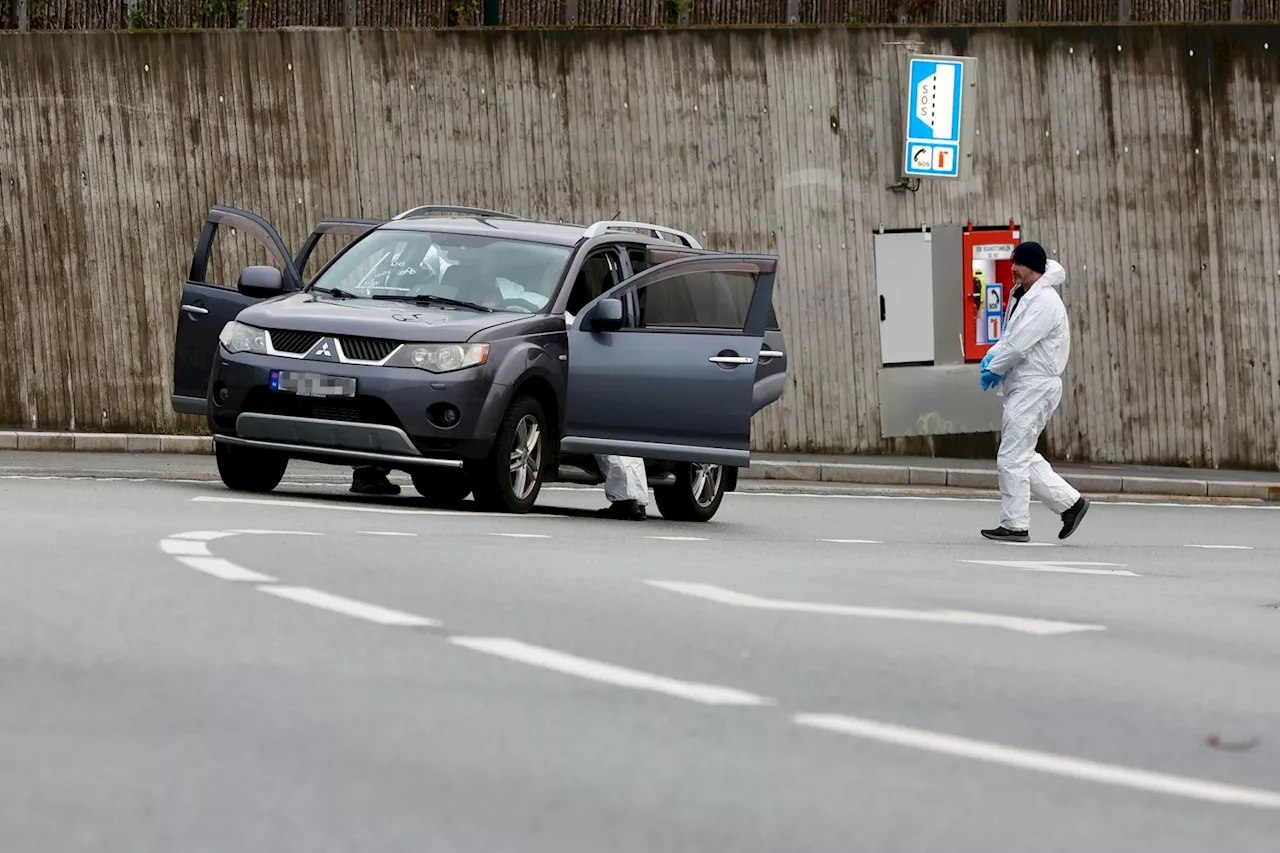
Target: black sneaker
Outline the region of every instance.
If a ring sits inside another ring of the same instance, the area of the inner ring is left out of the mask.
[[[365,470],[357,469],[354,473],[350,491],[355,494],[369,496],[392,496],[399,495],[401,491],[399,486],[389,481],[385,473],[377,470]]]
[[[618,520],[639,521],[646,521],[647,515],[645,506],[637,501],[633,500],[625,500],[611,503],[609,507],[598,511],[596,516]]]
[[[1008,542],[1025,543],[1030,541],[1029,531],[1018,531],[1008,530],[1002,526],[994,529],[981,530],[981,535],[990,540]]]
[[[1062,514],[1063,526],[1058,538],[1065,539],[1073,534],[1090,507],[1090,502],[1082,496],[1073,506]]]

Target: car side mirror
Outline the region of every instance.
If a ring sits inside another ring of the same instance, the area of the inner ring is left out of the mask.
[[[607,298],[598,302],[586,319],[584,325],[588,331],[595,332],[615,331],[623,327],[623,306],[621,300],[614,298]]]
[[[237,287],[238,291],[244,295],[256,298],[267,298],[279,295],[284,291],[281,271],[272,266],[261,265],[245,267],[242,271],[239,278]]]

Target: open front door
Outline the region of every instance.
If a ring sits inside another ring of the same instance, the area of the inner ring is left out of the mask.
[[[777,259],[767,255],[714,254],[680,257],[650,268],[594,300],[578,314],[568,334],[568,388],[562,449],[568,453],[604,453],[665,460],[712,463],[738,467],[749,466],[751,418],[753,414],[757,366],[769,320]]]
[[[383,220],[352,218],[326,218],[320,222],[304,242],[294,259],[294,265],[304,285],[313,280],[315,275],[308,275],[308,263],[323,236],[330,235],[357,237],[382,224]],[[320,264],[316,266],[316,274],[325,264]]]
[[[207,411],[207,387],[219,334],[227,322],[232,320],[247,306],[260,300],[237,292],[235,283],[221,283],[208,280],[210,260],[220,227],[234,233],[242,233],[265,250],[268,260],[281,271],[285,292],[296,291],[300,286],[299,276],[287,249],[275,228],[255,213],[215,204],[209,211],[195,249],[187,281],[183,288],[176,330],[172,406],[178,413],[203,414]]]

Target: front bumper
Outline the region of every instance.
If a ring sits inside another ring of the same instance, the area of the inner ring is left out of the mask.
[[[208,387],[208,422],[215,441],[243,446],[271,448],[297,456],[313,456],[330,461],[350,461],[433,464],[485,457],[491,447],[498,424],[490,403],[506,389],[494,385],[484,365],[442,375],[411,369],[287,359],[246,353],[230,354],[220,346]],[[277,369],[356,379],[355,397],[309,397],[269,389],[271,371]],[[427,411],[438,404],[451,404],[458,412],[457,422],[447,427],[433,422]]]

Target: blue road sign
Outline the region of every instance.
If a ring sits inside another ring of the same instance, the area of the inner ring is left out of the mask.
[[[908,115],[904,171],[908,176],[931,177],[958,177],[960,167],[964,72],[963,61],[914,56],[910,61],[909,84],[907,111]]]

